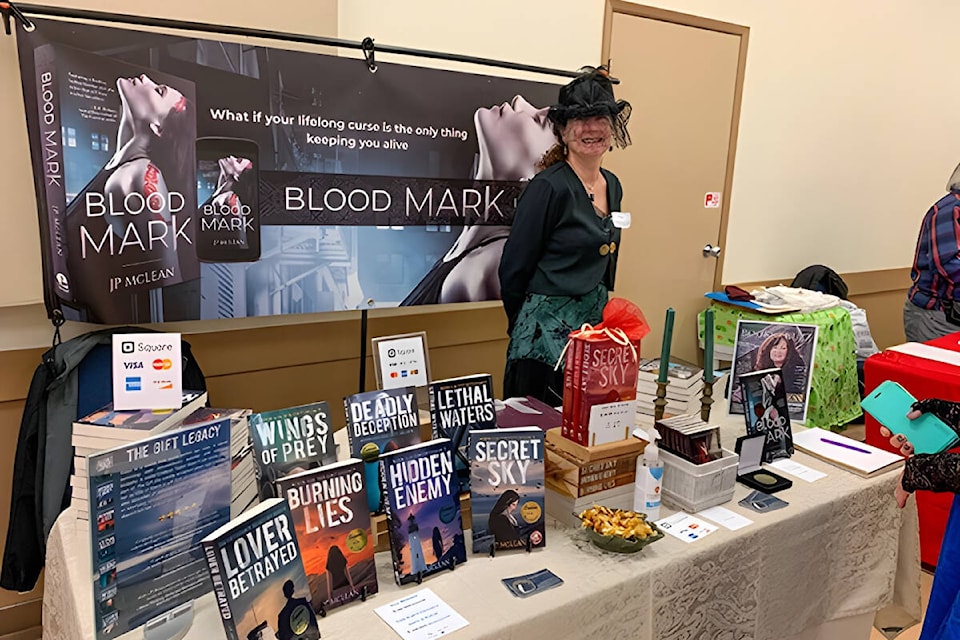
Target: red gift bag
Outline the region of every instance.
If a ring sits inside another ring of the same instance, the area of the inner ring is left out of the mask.
[[[640,340],[651,331],[641,310],[631,302],[620,298],[613,298],[605,305],[602,322],[595,327],[585,324],[578,330],[571,333],[561,360],[565,362],[562,422],[561,435],[584,446],[589,445],[589,423],[591,408],[596,405],[635,399],[638,374]]]

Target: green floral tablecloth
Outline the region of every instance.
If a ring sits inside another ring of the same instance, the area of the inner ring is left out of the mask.
[[[733,349],[738,319],[766,322],[778,322],[800,324],[813,324],[819,326],[807,415],[807,426],[828,428],[841,426],[862,415],[856,365],[856,343],[851,320],[848,312],[840,307],[808,313],[794,313],[778,315],[768,315],[713,301],[709,307],[714,309],[715,345]],[[703,311],[698,317],[698,336],[703,346]]]

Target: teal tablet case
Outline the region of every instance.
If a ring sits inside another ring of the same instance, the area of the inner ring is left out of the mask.
[[[926,454],[938,453],[952,447],[960,438],[949,426],[933,414],[925,413],[913,421],[906,417],[916,399],[899,384],[889,380],[882,383],[862,400],[861,406],[882,425],[894,433],[904,435],[913,446],[915,453]]]

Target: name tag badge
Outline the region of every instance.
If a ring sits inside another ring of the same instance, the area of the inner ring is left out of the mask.
[[[616,228],[625,229],[629,228],[631,225],[631,212],[623,212],[613,211],[611,214],[613,224]]]

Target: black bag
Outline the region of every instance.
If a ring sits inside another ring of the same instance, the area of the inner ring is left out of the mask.
[[[796,275],[790,286],[796,288],[802,288],[836,296],[843,300],[847,300],[848,287],[839,274],[830,268],[823,265],[813,265],[805,268]]]
[[[113,335],[127,333],[151,333],[155,331],[137,327],[118,327],[85,334],[55,346],[44,353],[31,381],[20,426],[15,459],[9,523],[0,576],[0,588],[21,592],[34,589],[45,560],[46,539],[57,516],[71,504],[69,477],[72,471],[73,453],[71,442],[73,421],[91,413],[112,400],[111,344]],[[183,389],[206,391],[205,378],[186,341],[182,341]]]

